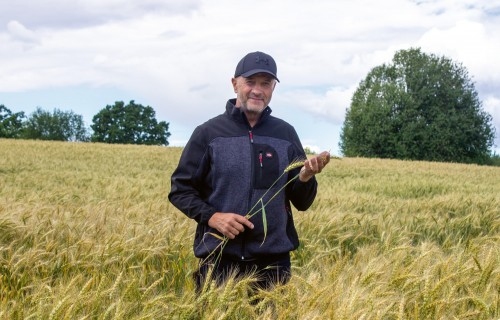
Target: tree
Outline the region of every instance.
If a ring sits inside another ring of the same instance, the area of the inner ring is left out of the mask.
[[[489,160],[495,134],[491,116],[482,109],[482,104],[465,68],[447,58],[423,53],[418,48],[398,51],[394,56],[391,64],[378,66],[372,69],[354,93],[350,107],[346,112],[345,120],[341,132],[339,147],[345,156],[354,156],[469,163],[485,163]]]
[[[169,124],[164,121],[158,122],[155,117],[155,112],[153,108],[149,106],[144,107],[140,104],[136,104],[132,99],[129,104],[125,105],[123,101],[118,101],[113,105],[108,105],[93,117],[93,123],[91,127],[94,132],[90,141],[97,142],[129,144],[162,145],[168,146],[169,131],[168,133]]]
[[[12,113],[10,109],[9,109],[3,105],[0,105],[0,138],[20,138],[21,136],[23,126],[23,122],[25,118],[24,112]]]
[[[67,141],[89,141],[87,130],[84,125],[83,117],[74,113],[71,111],[62,111],[58,109],[54,109],[53,114],[38,107],[35,112],[32,113],[26,122],[22,138],[31,139]]]

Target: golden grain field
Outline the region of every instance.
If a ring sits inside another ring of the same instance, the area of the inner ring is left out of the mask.
[[[288,284],[271,291],[248,296],[246,288],[251,279],[228,283],[224,288],[210,287],[196,299],[191,278],[197,262],[191,253],[195,224],[172,206],[167,199],[170,186],[170,176],[180,156],[181,148],[81,143],[67,143],[0,139],[0,319],[500,319],[500,167],[388,160],[347,158],[333,161],[318,178],[320,187],[316,201],[307,212],[295,212],[295,219],[302,245],[292,255],[293,277]]]

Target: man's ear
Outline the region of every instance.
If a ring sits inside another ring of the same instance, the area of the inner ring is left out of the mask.
[[[235,93],[237,93],[237,82],[236,78],[231,78],[232,85]]]

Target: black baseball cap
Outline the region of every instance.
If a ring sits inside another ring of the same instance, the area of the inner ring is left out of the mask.
[[[239,62],[236,68],[234,78],[241,76],[246,78],[251,76],[257,73],[266,73],[270,75],[279,82],[279,80],[277,77],[277,67],[274,59],[269,55],[265,53],[257,51],[249,53],[242,58]]]

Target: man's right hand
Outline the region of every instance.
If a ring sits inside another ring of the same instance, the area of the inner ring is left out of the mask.
[[[229,213],[215,212],[208,222],[209,226],[217,230],[229,239],[233,239],[239,234],[245,230],[245,226],[253,230],[254,226],[246,217],[233,213]]]

